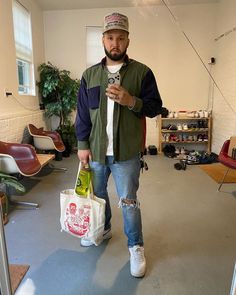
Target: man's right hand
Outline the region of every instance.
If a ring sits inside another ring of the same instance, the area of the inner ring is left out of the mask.
[[[89,163],[89,160],[93,159],[92,158],[91,151],[89,150],[78,150],[78,153],[77,154],[80,161],[83,165],[85,165]]]

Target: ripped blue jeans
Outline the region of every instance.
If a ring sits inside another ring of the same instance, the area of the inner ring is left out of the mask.
[[[119,205],[122,209],[124,226],[124,231],[128,239],[128,247],[132,247],[135,245],[143,246],[142,224],[140,207],[139,202],[137,199],[137,191],[139,186],[140,164],[139,155],[129,160],[125,161],[114,162],[114,156],[107,156],[105,165],[97,162],[90,162],[90,166],[92,171],[94,192],[97,196],[106,200],[106,209],[105,213],[106,217],[105,224],[105,231],[111,227],[111,218],[112,216],[109,198],[107,189],[107,185],[110,174],[112,174],[115,184],[118,196],[119,196]]]

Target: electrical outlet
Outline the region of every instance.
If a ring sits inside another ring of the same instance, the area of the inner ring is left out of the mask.
[[[4,97],[9,97],[7,96],[12,95],[12,93],[8,88],[4,88]]]

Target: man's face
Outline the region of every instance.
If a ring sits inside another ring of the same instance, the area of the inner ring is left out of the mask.
[[[129,42],[128,33],[122,30],[111,30],[109,31],[104,33],[102,41],[103,41],[104,49],[107,57],[111,59],[113,61],[122,61],[126,53],[126,51],[129,45]]]

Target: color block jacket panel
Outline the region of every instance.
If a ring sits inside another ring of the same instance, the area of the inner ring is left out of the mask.
[[[125,61],[120,71],[121,84],[131,95],[136,97],[136,102],[135,107],[130,111],[127,106],[122,106],[117,103],[114,106],[113,129],[113,143],[114,157],[116,161],[125,161],[135,156],[141,151],[144,133],[142,121],[142,117],[153,117],[161,113],[162,102],[153,73],[148,67],[134,60],[129,59],[127,55]],[[102,62],[87,69],[82,76],[78,97],[76,123],[76,131],[78,142],[78,149],[83,150],[90,149],[92,154],[92,160],[105,163],[106,152],[108,140],[106,132],[107,118],[107,98],[105,94],[105,90],[108,85],[108,77],[104,58]]]

